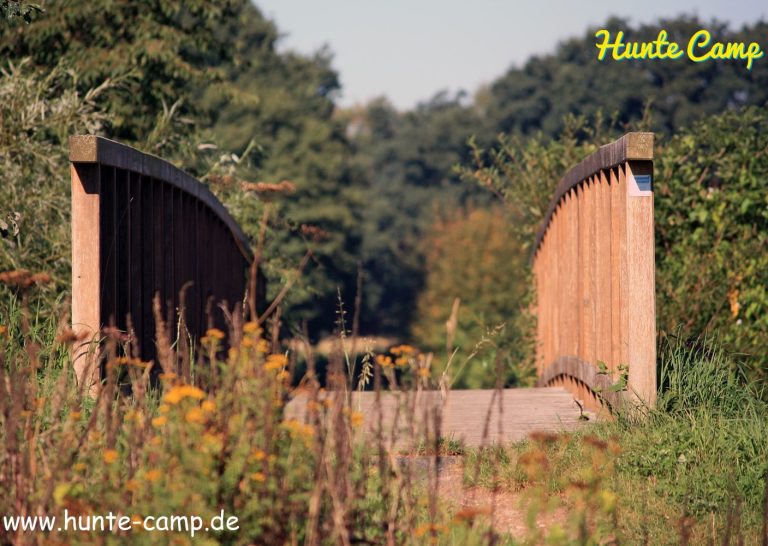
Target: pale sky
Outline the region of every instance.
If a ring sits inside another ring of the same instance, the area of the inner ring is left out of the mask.
[[[764,0],[632,0],[540,0],[536,1],[482,0],[465,1],[453,0],[254,0],[266,16],[275,21],[283,36],[279,47],[310,54],[327,44],[333,54],[333,66],[340,75],[342,90],[339,103],[344,106],[354,105],[384,95],[398,108],[410,108],[441,90],[474,92],[479,86],[496,78],[512,65],[520,66],[530,55],[552,52],[559,40],[582,35],[588,28],[601,24],[610,14],[628,18],[633,22],[653,22],[662,17],[673,17],[681,13],[695,14],[707,22],[715,18],[737,28],[748,22],[768,18],[768,3]],[[757,69],[767,69],[763,63]]]

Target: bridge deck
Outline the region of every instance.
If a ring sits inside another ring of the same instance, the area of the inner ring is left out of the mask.
[[[392,424],[397,423],[396,439],[392,442],[399,447],[406,447],[424,437],[425,422],[431,433],[439,429],[439,436],[448,439],[461,440],[467,446],[478,446],[482,444],[506,443],[524,440],[532,431],[560,432],[574,429],[586,422],[579,419],[581,413],[572,396],[562,388],[531,388],[527,389],[506,389],[501,392],[501,408],[493,390],[455,390],[448,393],[445,401],[439,391],[423,391],[416,394],[382,392],[380,413],[376,407],[374,392],[356,392],[351,394],[351,410],[363,413],[363,423],[361,428],[371,434],[375,434],[380,419],[387,438],[391,438]],[[288,404],[286,413],[289,418],[304,419],[307,411],[307,396],[299,395]],[[438,413],[441,417],[439,424],[435,418]]]

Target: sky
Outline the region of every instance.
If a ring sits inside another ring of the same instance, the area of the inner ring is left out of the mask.
[[[487,0],[460,1],[456,0],[254,0],[267,17],[275,21],[281,34],[280,49],[310,54],[327,45],[333,55],[333,66],[340,76],[342,90],[338,103],[343,106],[353,106],[384,95],[399,109],[411,108],[442,90],[453,93],[463,89],[471,95],[479,86],[489,83],[512,66],[521,66],[531,55],[551,53],[559,41],[582,34],[614,15],[629,19],[632,23],[650,23],[682,14],[696,14],[704,21],[716,20],[729,22],[733,28],[761,19],[768,19],[768,3],[764,0],[644,0],[640,1],[600,0],[539,0],[533,1]]]

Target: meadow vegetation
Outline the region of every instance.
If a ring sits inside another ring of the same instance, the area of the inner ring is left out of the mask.
[[[397,112],[382,99],[358,110],[338,111],[333,103],[339,84],[327,51],[310,57],[277,50],[277,27],[245,0],[152,3],[135,26],[136,3],[112,2],[2,2],[0,101],[0,516],[87,513],[236,515],[239,532],[200,534],[194,541],[212,544],[768,544],[768,414],[765,377],[768,372],[768,197],[768,116],[764,70],[743,74],[727,63],[704,63],[668,71],[665,65],[617,64],[595,76],[589,36],[564,42],[555,52],[510,70],[470,102],[442,94],[408,112]],[[528,254],[554,187],[564,172],[600,145],[633,128],[657,131],[655,174],[657,294],[660,335],[658,404],[641,418],[628,411],[569,435],[539,434],[520,444],[469,449],[403,410],[403,437],[363,436],[361,415],[349,396],[354,389],[397,389],[405,404],[424,389],[529,385],[533,325]],[[295,267],[310,245],[306,232],[318,233],[309,266],[283,302],[281,329],[251,322],[208,332],[190,354],[179,353],[177,325],[157,317],[158,361],[144,363],[126,332],[103,331],[103,386],[97,393],[84,392],[73,376],[71,349],[82,341],[67,327],[70,262],[67,136],[78,133],[99,133],[170,159],[202,180],[224,201],[254,241],[265,239],[264,263],[273,296],[295,279]],[[439,493],[438,459],[460,457],[464,486],[489,498],[488,508],[459,508]],[[125,535],[0,533],[0,544],[125,544]],[[389,334],[414,346],[378,355],[357,350],[359,333]],[[528,513],[524,532],[511,535],[498,526],[496,497]],[[191,543],[189,534],[132,533],[132,544]],[[313,341],[335,332],[327,364],[313,357]],[[715,33],[747,39],[766,28],[758,22],[736,33],[716,24]],[[306,415],[286,415],[286,403],[297,395],[308,398]],[[700,22],[682,17],[666,26],[683,35]],[[261,181],[292,190],[278,196],[257,192]],[[307,346],[301,361],[282,342],[288,337]],[[355,318],[345,326],[342,299],[355,302]],[[190,376],[177,375],[182,359],[194,363]],[[160,386],[151,387],[150,368],[160,369]],[[642,36],[654,29],[641,25],[628,34]],[[609,98],[604,116],[595,97]],[[536,519],[554,513],[544,529]],[[451,375],[436,373],[451,361]]]

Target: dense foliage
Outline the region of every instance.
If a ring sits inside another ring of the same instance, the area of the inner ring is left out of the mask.
[[[642,124],[642,128],[668,135],[703,117],[749,104],[763,105],[768,97],[767,71],[758,67],[748,72],[738,61],[695,63],[688,61],[597,61],[594,28],[580,36],[560,43],[553,53],[534,56],[519,67],[513,67],[471,98],[440,93],[411,111],[398,113],[382,99],[369,104],[362,112],[351,113],[352,138],[364,170],[368,196],[364,219],[362,257],[367,275],[366,301],[369,312],[367,325],[374,331],[406,332],[416,316],[411,302],[424,285],[427,266],[425,257],[416,241],[426,236],[436,216],[467,202],[485,203],[469,185],[461,186],[454,165],[474,165],[469,138],[491,155],[500,154],[523,161],[537,158],[521,157],[531,139],[543,145],[551,139],[563,141],[537,164],[526,167],[507,162],[510,168],[557,180],[594,145],[608,141],[585,128],[608,125],[619,132]],[[703,27],[710,29],[714,40],[762,41],[767,24],[758,22],[734,32],[721,23],[706,24],[692,16],[638,25],[617,19],[608,20],[602,27],[625,31],[627,40],[654,40],[660,28],[668,30],[671,39],[685,43],[693,32]],[[534,192],[529,198],[520,190],[514,197],[533,201],[528,213],[534,217],[546,210],[547,193]],[[495,140],[499,133],[506,135],[500,144]]]
[[[766,279],[768,248],[768,230],[765,187],[768,174],[768,145],[765,138],[768,108],[752,107],[707,118],[667,141],[661,140],[655,152],[655,195],[657,311],[660,329],[669,334],[675,333],[692,338],[714,332],[727,351],[740,355],[737,360],[749,373],[750,377],[764,379],[768,366],[764,349],[768,344]],[[538,138],[527,139],[502,137],[496,149],[486,157],[478,151],[478,167],[464,169],[465,176],[488,188],[518,212],[516,227],[531,243],[561,174],[587,155],[595,143],[612,141],[611,132],[591,132],[590,143],[579,144],[567,127],[560,138],[550,140]],[[528,266],[524,263],[517,274],[527,275]]]
[[[597,61],[595,30],[590,28],[583,36],[563,41],[553,54],[531,57],[521,68],[514,67],[490,85],[484,103],[490,128],[494,131],[533,134],[540,131],[554,137],[562,130],[565,115],[580,114],[591,118],[601,110],[623,124],[638,121],[650,113],[655,131],[670,133],[689,126],[693,121],[726,109],[752,104],[763,104],[768,98],[768,71],[759,68],[748,71],[739,60],[696,63],[684,58],[672,62],[641,60]],[[681,17],[674,19],[634,25],[623,19],[611,19],[599,28],[609,29],[614,37],[619,30],[624,32],[626,42],[655,40],[661,28],[667,30],[670,38],[683,46],[698,29],[705,28],[711,32],[713,41],[763,42],[768,23],[759,21],[736,32],[717,22],[706,23],[695,17]]]
[[[452,352],[456,346],[454,386],[471,388],[494,387],[497,352],[503,360],[501,373],[506,387],[529,382],[532,368],[531,353],[529,343],[533,322],[526,311],[529,278],[522,274],[527,256],[508,213],[497,209],[473,209],[439,221],[425,240],[426,282],[417,302],[417,317],[413,326],[413,335],[425,349],[438,353],[444,350]]]
[[[294,330],[307,318],[314,338],[334,329],[338,292],[349,308],[357,298],[361,302],[360,331],[405,337],[443,330],[439,322],[451,310],[451,297],[429,318],[417,304],[434,298],[435,271],[447,270],[428,243],[444,228],[439,222],[466,207],[484,208],[501,196],[523,253],[545,210],[552,184],[596,145],[637,124],[664,133],[678,130],[704,115],[766,101],[765,71],[730,62],[597,62],[592,31],[509,71],[471,99],[441,93],[409,112],[398,112],[383,99],[351,111],[337,111],[334,102],[339,85],[327,50],[308,57],[278,50],[279,30],[246,0],[135,3],[121,0],[78,3],[55,0],[40,3],[43,12],[24,2],[2,4],[12,22],[0,29],[0,51],[9,62],[2,77],[4,108],[2,134],[3,183],[1,269],[51,270],[60,293],[68,285],[68,260],[66,135],[76,132],[97,132],[173,160],[211,185],[256,242],[267,218],[266,263],[274,293],[286,280],[300,278],[285,302],[284,322]],[[663,176],[658,176],[660,299],[661,326],[668,331],[681,321],[694,333],[707,328],[723,328],[726,346],[752,355],[751,366],[765,332],[760,255],[764,252],[764,223],[759,192],[763,156],[758,128],[740,140],[734,127],[759,123],[752,118],[726,118],[676,138],[659,154]],[[632,25],[620,20],[607,21],[606,28],[625,28],[628,39],[647,38],[660,26],[681,42],[702,22],[684,17],[651,25]],[[713,38],[754,40],[766,27],[758,22],[737,32],[712,23]],[[281,183],[293,193],[268,198],[253,191],[257,182]],[[477,328],[492,328],[501,313],[478,314]],[[688,255],[713,257],[694,268],[680,266]],[[485,273],[468,270],[467,286],[482,286]],[[307,250],[313,254],[304,272],[294,270]],[[665,200],[665,191],[686,198]],[[742,256],[743,268],[728,265]]]
[[[740,355],[739,359],[753,377],[765,380],[768,373],[768,195],[768,108],[762,107],[714,116],[675,136],[659,150],[656,166],[655,204],[656,208],[658,327],[671,333],[681,326],[687,335],[696,335],[705,331],[713,331],[728,350]]]
[[[0,207],[0,271],[26,268],[51,272],[56,282],[56,294],[68,290],[70,279],[69,212],[67,154],[67,139],[70,134],[85,132],[98,132],[108,118],[95,103],[108,86],[95,89],[84,95],[78,92],[74,76],[60,67],[47,72],[31,67],[28,62],[8,65],[0,75]]]
[[[225,200],[248,233],[256,240],[261,227],[263,203],[247,190],[253,183],[290,181],[297,191],[273,204],[267,250],[267,271],[274,281],[288,277],[311,245],[315,258],[304,273],[308,281],[293,291],[289,300],[294,321],[321,317],[320,327],[333,312],[337,285],[353,284],[359,236],[356,231],[356,199],[352,191],[351,150],[346,141],[342,123],[334,118],[333,94],[339,85],[325,54],[308,57],[276,51],[277,29],[247,0],[136,3],[128,1],[69,2],[54,0],[41,3],[44,10],[29,25],[0,28],[0,53],[18,63],[23,59],[42,74],[51,71],[70,73],[73,88],[82,99],[91,89],[90,106],[103,113],[101,127],[59,127],[56,120],[38,118],[37,134],[43,134],[47,123],[58,136],[88,129],[170,159],[209,182],[214,192]],[[35,217],[24,204],[33,200],[29,188],[42,186],[32,177],[17,187],[19,198],[4,214],[19,214],[28,221]],[[320,240],[305,236],[301,226],[318,226],[325,236]],[[51,184],[52,199],[66,200],[66,184]],[[67,173],[65,157],[58,153],[57,173]],[[37,270],[44,264],[32,262],[21,265]],[[57,207],[62,221],[66,221],[66,207]],[[57,244],[67,246],[63,230]],[[61,139],[49,143],[61,147],[66,141]]]

